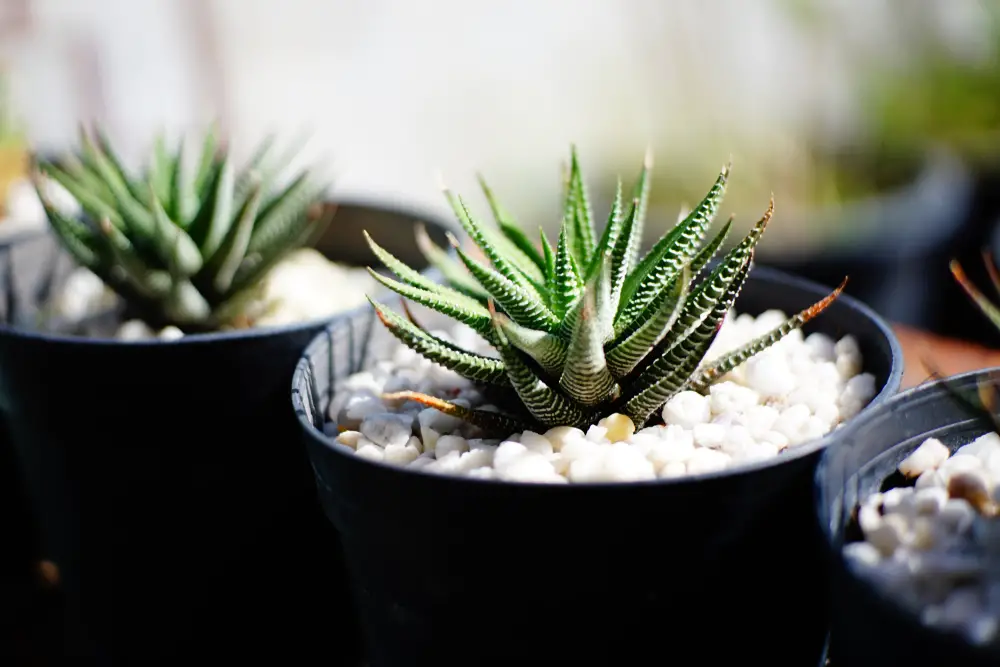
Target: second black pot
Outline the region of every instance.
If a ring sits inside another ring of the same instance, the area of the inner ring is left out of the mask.
[[[375,364],[390,338],[371,315],[334,324],[308,348],[293,381],[293,402],[299,414],[326,514],[340,532],[373,667],[602,664],[623,665],[645,664],[652,659],[691,665],[745,664],[752,660],[771,666],[817,664],[823,648],[828,618],[819,539],[811,509],[813,471],[822,449],[838,437],[838,432],[767,462],[729,472],[645,483],[556,485],[502,483],[408,471],[372,462],[334,449],[320,431],[336,380]],[[841,298],[809,327],[839,338],[850,333],[859,339],[867,368],[877,376],[880,403],[897,390],[902,370],[898,344],[883,321],[851,298]],[[754,269],[737,303],[738,311],[756,314],[771,307],[794,313],[829,292],[823,288],[765,268]]]
[[[996,667],[1000,662],[1000,654],[975,647],[957,635],[923,625],[918,617],[849,569],[841,551],[856,520],[857,504],[899,478],[896,470],[899,463],[929,437],[938,438],[953,451],[992,428],[970,412],[947,389],[975,398],[979,381],[995,376],[999,369],[988,369],[928,383],[907,391],[868,412],[850,427],[841,442],[827,451],[816,471],[817,510],[830,565],[833,608],[831,651],[831,664],[855,667],[883,667],[896,664],[911,667]]]
[[[66,600],[62,655],[89,664],[169,665],[191,656],[242,660],[276,655],[287,661],[321,651],[338,664],[350,664],[360,656],[358,632],[345,581],[338,540],[319,508],[311,473],[287,397],[288,382],[304,347],[327,323],[316,321],[292,326],[186,337],[178,341],[124,342],[48,335],[0,326],[0,403],[6,411],[40,524],[44,554],[58,566]],[[445,246],[444,225],[408,212],[341,202],[335,220],[316,247],[333,260],[377,265],[359,231],[372,230],[396,256],[420,268],[425,264],[414,242],[414,222],[425,221],[434,240]],[[19,279],[28,280],[44,250],[27,244],[12,253]]]

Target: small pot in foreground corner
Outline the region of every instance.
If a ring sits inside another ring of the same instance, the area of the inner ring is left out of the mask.
[[[1000,664],[1000,518],[996,517],[997,490],[1000,479],[1000,437],[993,433],[993,424],[972,408],[984,387],[995,393],[998,369],[988,369],[931,382],[909,390],[876,407],[852,424],[836,447],[828,449],[816,471],[817,510],[831,569],[832,622],[831,660],[858,667],[904,664],[915,666],[983,667]]]
[[[335,443],[323,431],[337,382],[382,362],[394,342],[373,316],[335,323],[309,346],[294,376],[292,399],[306,437],[323,506],[339,532],[358,602],[371,664],[376,667],[422,664],[568,664],[586,660],[643,661],[652,652],[688,653],[708,665],[759,657],[771,665],[817,664],[826,636],[825,583],[821,574],[821,552],[810,507],[812,476],[821,451],[840,437],[841,430],[791,449],[773,459],[720,472],[647,482],[562,485],[500,482],[417,472],[367,460]],[[875,375],[878,393],[871,404],[880,403],[897,390],[902,372],[899,345],[884,322],[860,303],[843,295],[805,329],[838,338],[850,333],[858,341],[867,370]],[[756,315],[770,308],[795,313],[829,293],[823,287],[759,267],[751,273],[735,306],[738,312]]]
[[[347,312],[322,320],[228,332],[189,335],[177,340],[128,341],[48,334],[0,325],[0,392],[38,516],[47,558],[57,564],[67,597],[64,655],[91,660],[123,660],[147,664],[196,653],[247,657],[262,652],[332,649],[348,665],[360,655],[358,632],[345,581],[337,536],[322,516],[305,452],[296,444],[298,428],[287,400],[288,381],[305,346],[332,319],[351,316]],[[445,227],[429,217],[365,202],[339,201],[333,223],[313,246],[330,260],[350,265],[380,265],[365,244],[361,229],[378,229],[397,255],[425,266],[414,240],[414,226],[422,221],[436,243],[445,243]],[[52,237],[17,243],[8,257],[22,299],[29,299],[52,256]]]

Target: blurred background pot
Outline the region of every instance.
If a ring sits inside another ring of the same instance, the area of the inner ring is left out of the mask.
[[[357,657],[360,643],[346,588],[337,535],[323,518],[287,394],[288,382],[305,345],[332,319],[352,316],[346,312],[324,319],[285,326],[131,342],[47,334],[11,326],[0,326],[0,397],[39,523],[42,554],[57,566],[65,599],[61,655],[94,663],[161,664],[194,654],[243,659],[265,652],[320,651],[346,665]],[[368,201],[336,201],[337,215],[315,248],[337,263],[378,265],[361,235],[362,228],[377,233],[391,252],[420,268],[426,265],[413,240],[415,222],[424,222],[436,243],[446,244],[445,225],[413,211]],[[47,236],[14,244],[4,256],[21,299],[29,301],[49,259],[53,241]]]

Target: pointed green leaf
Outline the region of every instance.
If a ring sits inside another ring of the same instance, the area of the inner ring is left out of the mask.
[[[623,223],[622,210],[623,205],[622,198],[622,180],[618,177],[616,194],[609,217],[586,272],[586,279],[589,280],[596,272],[605,254],[614,248]]]
[[[461,197],[456,197],[445,188],[444,193],[463,228],[493,265],[498,273],[509,281],[538,297],[543,289],[541,271],[534,263],[526,258],[519,267],[513,254],[500,247],[499,239],[503,235],[492,235],[474,219]],[[535,275],[528,273],[534,269]]]
[[[299,223],[307,216],[308,210],[312,205],[318,203],[319,198],[325,187],[314,184],[309,177],[309,172],[302,172],[292,183],[270,201],[266,207],[262,207],[255,225],[252,230],[252,235],[248,247],[248,252],[260,252],[276,238],[286,235],[289,226]]]
[[[636,235],[636,215],[638,208],[638,200],[634,200],[629,212],[622,224],[611,253],[611,290],[612,300],[616,308],[616,313],[620,311],[620,300],[623,287],[628,276],[630,248]],[[616,316],[616,331],[619,329]]]
[[[632,232],[629,237],[626,255],[626,265],[629,273],[636,264],[643,239],[645,218],[648,207],[648,203],[651,186],[651,173],[653,166],[653,154],[651,149],[647,149],[639,176],[634,187],[632,198],[635,209]]]
[[[508,377],[522,403],[535,420],[547,426],[569,425],[574,426],[583,426],[591,421],[593,414],[552,388],[539,378],[521,358],[518,350],[510,344],[498,322],[495,321],[496,346],[504,362]]]
[[[571,231],[570,237],[572,254],[578,266],[585,268],[589,266],[594,250],[595,244],[592,211],[587,190],[579,163],[576,147],[571,148],[571,163],[568,204],[566,213]]]
[[[410,285],[438,294],[446,294],[459,301],[463,301],[473,306],[480,302],[453,288],[436,283],[417,271],[411,268],[379,245],[371,238],[366,230],[362,233],[373,253],[384,265],[404,282]],[[416,232],[419,247],[424,243],[433,244],[422,225],[418,225]],[[468,272],[464,273],[468,278]]]
[[[634,381],[628,383],[629,391],[623,410],[637,425],[645,423],[653,412],[659,408],[672,396],[683,388],[690,379],[717,335],[725,316],[735,300],[749,272],[750,262],[746,261],[724,298],[718,300],[712,310],[688,336],[677,340],[672,345],[664,346],[662,340],[643,364],[643,370]]]
[[[1000,310],[969,280],[961,266],[956,260],[951,260],[949,267],[956,281],[981,312],[985,316],[993,323],[995,327],[1000,328]]]
[[[258,186],[253,188],[246,204],[240,214],[237,221],[230,229],[211,261],[211,268],[215,270],[211,286],[220,294],[226,294],[230,290],[234,277],[248,250],[262,195],[262,189]]]
[[[729,169],[728,164],[721,172],[713,187],[702,201],[684,220],[661,238],[628,277],[622,290],[619,311],[621,320],[631,323],[691,258],[695,255],[707,229],[713,220],[725,192]]]
[[[422,329],[390,309],[369,297],[379,319],[383,324],[397,339],[429,360],[442,366],[472,381],[501,386],[509,386],[504,365],[501,360],[469,352]]]
[[[606,327],[601,321],[597,305],[596,285],[592,282],[585,291],[570,342],[564,371],[559,381],[559,385],[568,396],[576,402],[585,406],[597,406],[609,399],[617,398],[613,393],[617,388],[615,380],[607,366],[603,348]]]
[[[172,219],[182,228],[188,227],[197,212],[197,200],[195,186],[198,166],[192,158],[190,141],[186,138],[182,138],[179,145],[172,178],[172,197],[170,214]]]
[[[668,285],[660,299],[656,302],[657,310],[632,334],[613,346],[607,353],[607,361],[612,374],[617,378],[624,377],[634,369],[636,365],[666,333],[671,329],[680,313],[686,300],[692,273],[686,268]]]
[[[476,279],[489,293],[511,319],[524,326],[545,331],[552,331],[559,325],[559,320],[537,296],[509,280],[498,272],[491,269],[472,259],[459,248],[455,248],[458,256]]]
[[[117,228],[122,229],[125,225],[123,219],[117,210],[91,191],[84,185],[72,177],[65,171],[52,162],[44,160],[39,160],[38,165],[39,169],[58,183],[79,203],[83,211],[95,221],[107,217]]]
[[[149,179],[152,184],[157,198],[163,201],[169,201],[172,195],[171,187],[174,170],[174,157],[166,150],[164,137],[162,133],[155,136],[154,143],[153,157],[149,166]]]
[[[567,314],[583,292],[583,281],[569,247],[566,226],[564,225],[560,233],[555,259],[555,270],[554,283],[551,290],[551,309],[557,318],[563,318]]]
[[[731,215],[723,227],[712,239],[709,243],[704,246],[692,260],[689,266],[692,277],[697,277],[703,268],[713,259],[715,255],[724,243],[731,230],[733,222],[733,218]]]
[[[207,219],[207,225],[200,248],[202,253],[206,257],[212,257],[218,249],[224,239],[229,232],[234,220],[233,199],[235,180],[235,171],[230,157],[226,155],[223,160],[215,185],[214,191],[206,201],[211,201],[211,212]]]
[[[521,326],[511,320],[501,313],[496,316],[500,326],[511,344],[534,359],[541,367],[547,373],[554,379],[560,378],[567,356],[568,346],[562,339],[555,335]]]
[[[465,324],[482,335],[492,336],[492,325],[488,310],[477,303],[473,303],[467,298],[459,299],[447,294],[443,294],[422,289],[384,276],[369,268],[368,270],[374,279],[397,294]]]
[[[36,191],[42,204],[50,225],[62,242],[62,244],[78,263],[85,267],[90,268],[100,263],[99,240],[94,231],[87,225],[73,217],[63,215],[51,202],[43,192],[43,186],[37,174],[33,179]]]
[[[180,276],[187,277],[194,275],[202,268],[203,258],[197,246],[184,230],[175,225],[168,217],[163,207],[150,188],[150,192],[154,227],[155,248],[159,257],[165,264],[174,268]]]
[[[491,189],[481,175],[477,175],[477,179],[490,207],[498,226],[503,234],[541,270],[545,270],[544,259],[542,255],[505,209],[499,205]]]
[[[144,195],[144,192],[141,180],[133,179],[129,177],[126,168],[114,149],[112,144],[102,128],[96,126],[95,131],[98,147],[100,151],[106,158],[110,165],[126,185],[134,199],[141,201]]]
[[[163,305],[164,311],[173,321],[183,324],[200,324],[207,320],[211,314],[211,307],[201,294],[190,281],[182,280],[173,284],[169,294]]]
[[[119,270],[120,278],[142,296],[151,299],[161,299],[170,292],[173,280],[167,271],[149,269],[145,264],[136,254],[132,245],[126,236],[105,218],[101,221],[99,228],[106,241],[106,247],[115,261],[115,267]]]
[[[457,262],[431,240],[423,224],[418,224],[415,229],[416,240],[418,248],[430,265],[438,269],[454,291],[475,300],[484,306],[489,296],[488,292],[471,276],[464,266]],[[400,275],[395,269],[387,264],[396,274]]]
[[[217,122],[211,123],[202,143],[202,149],[194,179],[194,191],[199,194],[205,193],[215,171],[217,156],[219,127]]]
[[[694,391],[703,392],[718,379],[745,362],[753,356],[772,346],[792,331],[803,326],[828,308],[841,293],[846,285],[846,279],[831,294],[793,316],[777,327],[715,360],[699,370],[697,374],[688,385]]]

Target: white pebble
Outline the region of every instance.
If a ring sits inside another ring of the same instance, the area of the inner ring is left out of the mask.
[[[727,427],[721,424],[712,423],[696,424],[692,430],[694,443],[701,447],[714,448],[721,447],[726,437],[727,431]]]
[[[724,381],[709,387],[709,404],[711,413],[717,415],[746,411],[759,404],[760,396],[755,390],[729,381]]]
[[[704,396],[693,391],[682,391],[671,398],[663,407],[662,416],[666,425],[674,424],[688,428],[692,428],[697,424],[708,422],[711,415],[709,399]]]
[[[406,445],[391,444],[386,446],[384,450],[384,462],[400,465],[406,465],[417,459],[420,455],[420,451],[417,446],[411,443],[404,444]]]
[[[657,471],[660,478],[673,478],[685,476],[688,473],[686,464],[681,461],[670,461]]]
[[[374,461],[383,461],[385,455],[383,449],[373,444],[365,444],[357,449],[356,454],[357,456]]]
[[[526,431],[521,434],[520,442],[528,450],[539,454],[546,455],[552,454],[554,450],[551,442],[544,436],[532,431]]]
[[[713,472],[721,470],[727,467],[731,459],[729,455],[723,452],[706,448],[697,448],[686,462],[688,474],[700,474]]]
[[[366,417],[359,428],[366,438],[379,445],[384,446],[391,444],[403,445],[408,441],[412,431],[412,420],[409,416],[391,413],[381,413]]]
[[[499,471],[506,468],[528,452],[527,448],[521,443],[510,441],[504,441],[499,445],[497,450],[494,455],[493,464],[495,468]]]
[[[795,376],[790,369],[786,358],[780,355],[772,348],[752,358],[746,362],[747,370],[747,382],[750,387],[766,397],[783,397],[789,393],[795,388],[796,382]]]
[[[585,439],[585,433],[578,428],[566,426],[551,428],[544,434],[545,438],[551,443],[554,451],[561,451],[565,445],[571,442],[578,441]]]
[[[460,454],[469,451],[468,443],[465,438],[459,436],[449,435],[443,435],[437,441],[435,451],[438,458],[446,456],[450,453],[455,452]]]
[[[935,469],[947,460],[950,454],[948,447],[935,438],[928,438],[898,465],[898,470],[907,477],[917,477],[926,471]]]

